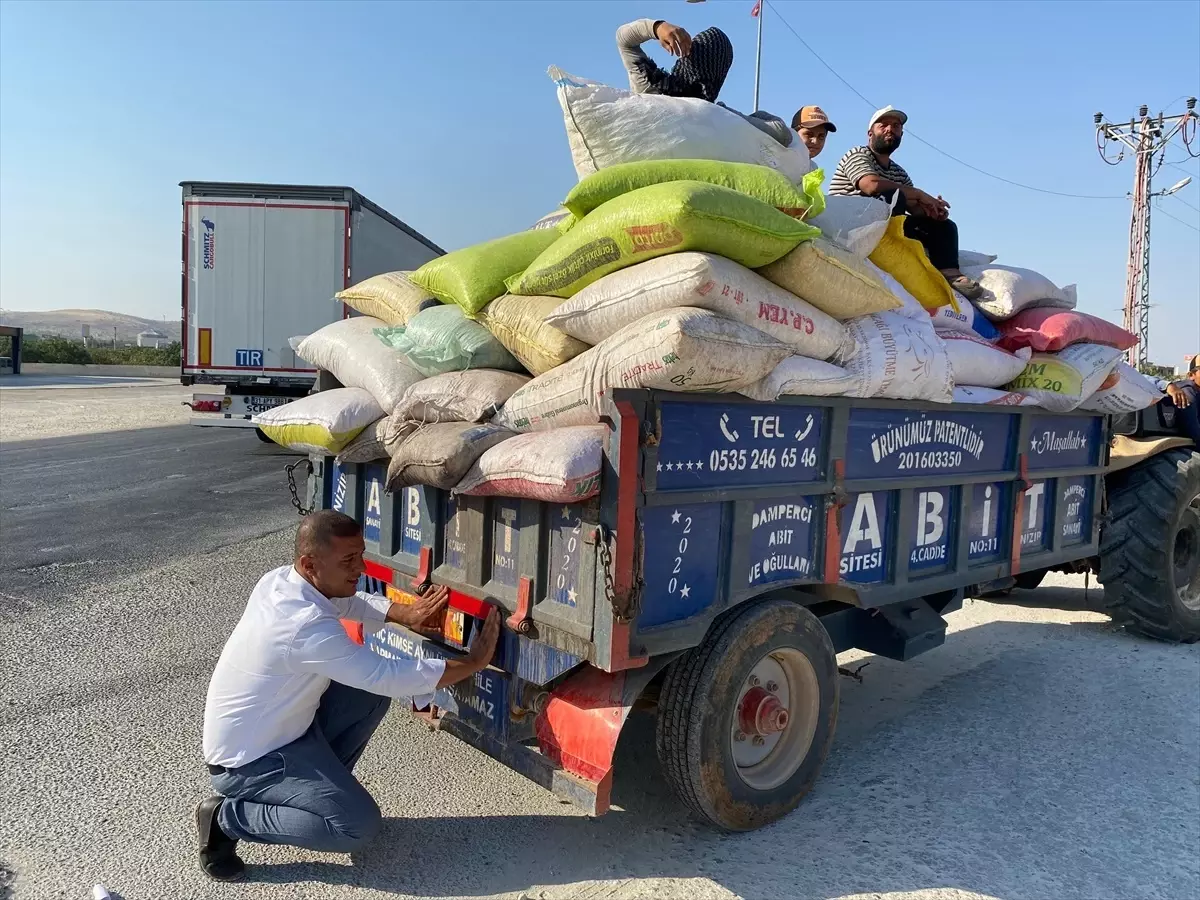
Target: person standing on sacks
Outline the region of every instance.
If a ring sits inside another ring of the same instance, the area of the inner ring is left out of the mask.
[[[702,99],[719,105],[738,115],[785,147],[792,146],[793,133],[782,119],[763,111],[757,111],[747,115],[718,102],[717,98],[733,62],[734,54],[732,43],[725,33],[717,28],[708,28],[693,36],[680,26],[661,20],[641,19],[621,26],[616,33],[618,49],[629,77],[631,92],[641,94],[654,94]],[[641,45],[656,39],[663,48],[678,59],[670,71],[665,70],[646,54]]]

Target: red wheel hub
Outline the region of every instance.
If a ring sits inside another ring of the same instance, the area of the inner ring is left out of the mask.
[[[770,735],[782,732],[787,726],[789,719],[789,713],[776,696],[761,687],[755,686],[746,692],[739,703],[738,718],[741,730],[748,735]]]

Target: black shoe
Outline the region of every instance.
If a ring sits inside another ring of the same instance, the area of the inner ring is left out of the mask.
[[[236,853],[237,841],[224,833],[217,822],[218,813],[224,800],[221,796],[214,795],[204,800],[197,806],[195,814],[199,840],[199,859],[201,868],[210,879],[223,882],[239,880],[244,874],[245,869],[244,864]]]

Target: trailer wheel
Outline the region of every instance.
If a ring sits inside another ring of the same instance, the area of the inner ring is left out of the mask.
[[[263,442],[269,444],[275,442],[259,427],[255,427],[255,433],[258,439]]]
[[[1127,470],[1109,476],[1106,485],[1109,502],[1109,521],[1101,536],[1100,580],[1105,587],[1105,606],[1131,630],[1161,640],[1191,643],[1200,639],[1200,452],[1172,449]]]
[[[1034,590],[1039,587],[1047,574],[1048,570],[1044,569],[1028,572],[1023,572],[1014,576],[1015,583],[1015,587],[1024,590]]]
[[[718,828],[745,832],[769,824],[793,810],[813,785],[833,739],[840,691],[835,653],[826,630],[812,613],[791,601],[768,600],[733,611],[715,623],[701,645],[679,658],[669,668],[660,694],[656,741],[658,756],[668,781],[681,801],[699,817]]]

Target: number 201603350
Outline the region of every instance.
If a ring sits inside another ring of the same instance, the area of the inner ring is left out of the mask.
[[[710,471],[768,470],[778,468],[793,468],[798,465],[805,468],[816,466],[817,458],[816,448],[808,448],[800,452],[795,448],[785,448],[777,452],[775,448],[755,448],[748,450],[713,450],[710,455]]]
[[[897,469],[906,470],[930,468],[956,468],[962,464],[962,453],[953,451],[930,451],[926,452],[903,452],[899,454]]]

